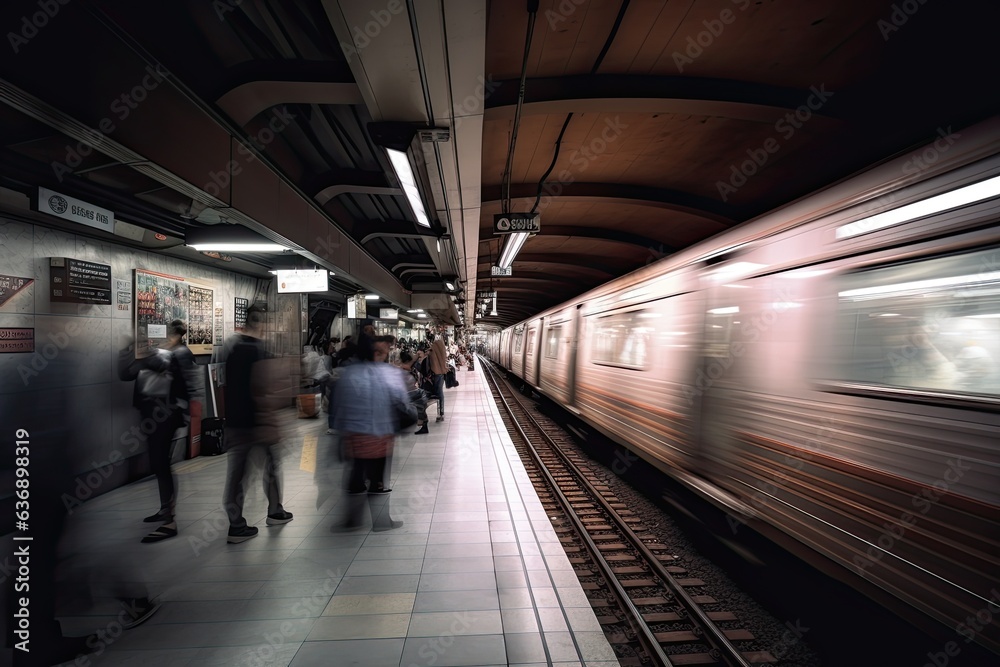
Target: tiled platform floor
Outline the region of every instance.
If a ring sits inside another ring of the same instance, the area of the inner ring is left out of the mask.
[[[164,603],[158,614],[142,626],[121,633],[110,596],[64,606],[64,633],[81,634],[104,628],[107,648],[89,664],[153,667],[163,665],[396,666],[579,665],[607,667],[618,665],[501,422],[479,369],[459,373],[460,387],[446,391],[447,421],[430,425],[430,435],[399,437],[392,464],[391,513],[405,525],[389,532],[331,533],[344,501],[339,492],[323,502],[314,477],[317,450],[331,445],[324,420],[290,420],[284,462],[285,508],[296,516],[288,525],[267,527],[260,484],[253,484],[246,508],[247,521],[260,527],[259,536],[237,546],[225,543],[227,523],[220,506],[226,467],[225,455],[179,463],[178,537],[150,546],[138,542],[151,526],[140,521],[157,507],[155,482],[151,479],[112,492],[86,504],[73,515],[73,534],[88,547],[64,576],[73,581],[130,580],[144,582]]]

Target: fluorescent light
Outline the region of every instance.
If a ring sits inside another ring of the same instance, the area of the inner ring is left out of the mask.
[[[967,316],[973,319],[987,319],[1000,318],[1000,313],[994,313],[990,314],[983,314],[981,315]]]
[[[455,288],[454,284],[450,282],[446,282],[445,285],[448,290],[451,291],[455,290]]]
[[[282,252],[287,249],[285,246],[274,243],[207,243],[189,246],[200,252],[211,251],[234,252]]]
[[[722,287],[732,288],[747,289],[751,287],[747,285],[727,284]]]
[[[805,279],[823,275],[834,272],[832,269],[826,269],[824,270],[798,270],[781,274],[780,277],[795,279]]]
[[[1000,175],[980,182],[853,222],[836,229],[836,239],[843,239],[874,231],[970,204],[1000,195]]]
[[[734,306],[730,307],[724,307],[712,309],[706,312],[710,314],[732,314],[740,312],[738,306]]]
[[[901,315],[897,313],[896,313],[881,313],[876,316],[881,317],[897,317]]]
[[[412,314],[425,312],[421,309],[413,309],[411,310],[407,310],[407,313]]]
[[[332,276],[336,276],[336,273],[333,271],[329,271],[329,275]]]
[[[430,226],[415,178],[408,158],[405,152],[392,149],[386,149],[390,160],[419,225],[430,228]]]
[[[764,269],[768,265],[750,262],[734,262],[734,263],[722,265],[711,274],[714,279],[720,282],[733,280],[754,272],[759,269]]]
[[[426,318],[427,316],[426,314],[422,313],[416,315],[418,316],[416,317],[421,318]]]
[[[529,236],[529,232],[520,232],[509,235],[500,259],[498,266],[501,268],[509,268],[514,260],[515,257]]]
[[[1000,281],[1000,272],[992,272],[975,275],[955,276],[951,277],[909,282],[850,290],[837,293],[840,298],[872,297],[902,292],[927,290],[937,288],[974,283],[982,283]]]
[[[377,300],[380,298],[379,295],[375,294],[369,294],[365,295],[365,300]]]

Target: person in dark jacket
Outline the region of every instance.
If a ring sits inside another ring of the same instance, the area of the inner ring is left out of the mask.
[[[182,342],[188,328],[182,320],[176,319],[167,326],[167,343],[164,348],[147,357],[135,361],[125,373],[139,378],[134,388],[133,405],[139,409],[144,423],[149,420],[155,427],[147,442],[151,470],[157,479],[160,499],[160,510],[143,521],[163,524],[141,540],[145,543],[154,543],[178,535],[174,516],[176,505],[176,481],[171,469],[172,447],[176,430],[190,421],[190,402],[204,399],[202,384],[193,352]],[[148,387],[138,375],[140,370],[168,375],[170,384],[167,396],[144,393]]]
[[[228,470],[223,502],[230,524],[227,541],[232,544],[243,542],[257,536],[258,528],[249,525],[243,515],[247,463],[252,450],[261,449],[264,456],[264,488],[268,503],[267,526],[288,523],[294,517],[282,507],[280,458],[275,455],[274,448],[280,440],[275,414],[268,404],[274,378],[269,376],[267,367],[270,362],[262,339],[266,314],[255,306],[247,310],[247,324],[243,334],[234,334],[227,345],[226,362],[226,410],[228,451]]]

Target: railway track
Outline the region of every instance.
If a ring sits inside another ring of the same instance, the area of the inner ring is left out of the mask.
[[[503,418],[544,507],[609,640],[624,667],[716,664],[743,667],[772,664],[778,661],[767,651],[741,651],[736,645],[754,640],[752,633],[738,627],[736,615],[721,609],[719,601],[697,592],[703,581],[689,577],[684,569],[671,564],[678,559],[648,531],[642,520],[621,503],[590,468],[588,459],[576,453],[570,436],[545,417],[536,417],[497,372],[491,361],[480,359]]]

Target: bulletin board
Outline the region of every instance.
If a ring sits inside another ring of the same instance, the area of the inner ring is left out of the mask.
[[[189,308],[188,331],[187,342],[188,346],[194,354],[211,354],[213,349],[215,329],[214,290],[203,286],[188,284]]]
[[[167,341],[167,325],[174,319],[184,320],[188,326],[187,343],[193,354],[211,354],[215,338],[216,320],[215,315],[214,290],[210,287],[190,283],[181,277],[138,269],[134,271],[134,290],[136,355],[140,358],[165,345]]]

